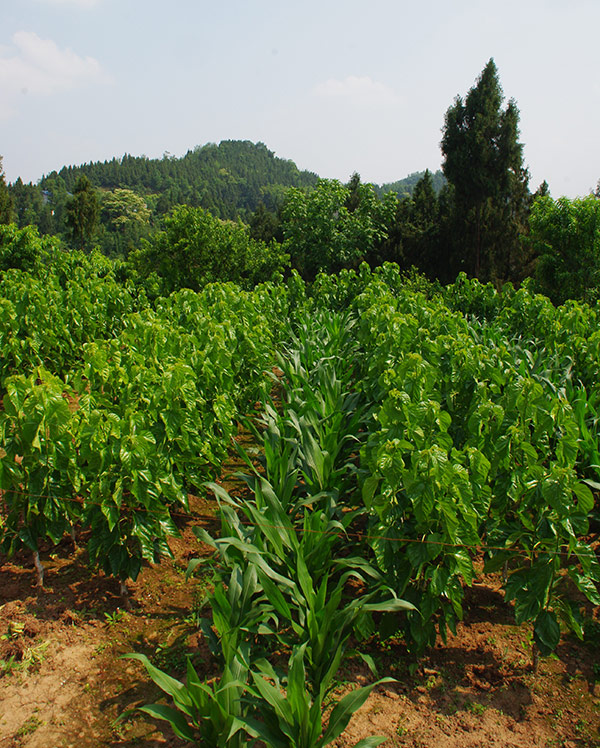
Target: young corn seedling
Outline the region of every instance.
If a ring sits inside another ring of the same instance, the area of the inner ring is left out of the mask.
[[[386,677],[370,685],[350,692],[334,705],[326,726],[324,726],[324,694],[331,684],[331,680],[326,681],[316,694],[311,694],[307,681],[304,660],[306,644],[294,648],[290,657],[287,678],[282,680],[273,667],[266,661],[258,662],[251,674],[255,689],[252,700],[256,716],[248,716],[240,720],[241,725],[253,736],[271,748],[325,748],[342,733],[354,712],[364,703],[376,685],[394,680]],[[354,748],[373,748],[384,741],[386,737],[370,737],[356,743]]]
[[[173,678],[152,665],[146,656],[141,654],[131,654],[126,657],[141,661],[150,677],[172,701],[173,705],[153,704],[143,706],[138,709],[155,718],[168,722],[176,736],[188,741],[193,745],[209,748],[246,748],[248,739],[242,728],[247,706],[242,697],[247,689],[249,646],[245,644],[239,647],[237,653],[224,667],[222,677],[209,683],[202,681],[188,658],[186,683]],[[126,719],[134,710],[128,710],[119,719]]]

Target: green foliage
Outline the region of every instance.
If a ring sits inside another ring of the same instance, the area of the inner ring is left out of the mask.
[[[323,697],[329,682],[324,682],[318,696],[313,697],[307,688],[304,661],[305,647],[295,647],[290,657],[285,688],[273,667],[265,660],[258,663],[252,675],[257,695],[255,699],[260,719],[248,717],[242,723],[250,733],[273,748],[324,748],[342,733],[354,712],[360,708],[376,685],[393,680],[387,677],[367,686],[354,690],[335,703],[325,728],[322,723]],[[370,737],[355,744],[355,748],[365,748],[380,745],[386,737]]]
[[[50,237],[40,238],[34,228],[17,229],[13,225],[0,229],[0,239],[3,243],[0,252],[7,264],[31,268],[31,273],[10,269],[0,274],[0,344],[3,354],[0,360],[0,381],[9,374],[28,373],[36,366],[43,366],[62,378],[80,359],[84,344],[97,338],[110,337],[117,333],[122,327],[126,314],[146,305],[145,296],[135,298],[129,289],[116,282],[112,264],[96,252],[87,257],[80,252],[63,252],[55,239]]]
[[[434,189],[431,174],[427,170],[421,179],[416,183],[412,195],[399,203],[393,220],[390,224],[387,238],[380,250],[381,259],[397,261],[403,268],[409,269],[413,266],[431,277],[437,277],[446,271],[446,263],[440,263],[442,248],[440,240],[440,229],[442,220],[440,203]]]
[[[584,299],[588,301],[597,301],[600,282],[600,199],[591,195],[585,198],[571,199],[563,197],[555,201],[550,196],[540,196],[534,201],[529,219],[530,231],[529,239],[538,258],[536,269],[536,287],[555,303],[563,303],[568,299]]]
[[[143,250],[133,255],[132,264],[143,278],[155,272],[159,277],[162,292],[168,294],[180,288],[198,290],[209,283],[217,281],[234,281],[245,287],[251,288],[258,283],[272,279],[286,267],[287,257],[275,242],[268,245],[250,238],[246,227],[239,223],[219,220],[201,208],[179,207],[164,222],[164,230],[157,233]]]
[[[282,243],[283,239],[279,217],[266,209],[263,202],[260,202],[257,208],[249,219],[249,233],[251,238],[255,240],[264,242],[268,244],[273,240]]]
[[[317,187],[308,193],[295,188],[288,190],[282,212],[282,229],[285,240],[283,246],[290,256],[293,264],[305,278],[312,280],[320,272],[335,272],[343,268],[357,267],[387,237],[386,228],[395,210],[397,199],[391,192],[379,202],[371,185],[355,185],[353,195],[348,187],[335,180],[319,180]],[[355,200],[355,205],[349,210],[350,201]]]
[[[40,368],[28,377],[21,375],[10,377],[3,382],[6,389],[0,414],[0,485],[3,490],[6,513],[2,535],[0,539],[2,549],[11,555],[23,545],[33,551],[38,551],[38,540],[48,538],[56,545],[78,519],[81,512],[81,505],[75,498],[81,484],[76,448],[77,416],[71,412],[67,398],[72,394],[62,381]]]
[[[99,238],[104,254],[122,256],[138,245],[140,238],[148,236],[150,229],[150,221],[151,213],[143,197],[128,189],[117,189],[104,193],[101,198],[100,211],[103,231]]]
[[[31,271],[35,269],[39,269],[44,259],[43,254],[48,242],[41,240],[37,231],[32,225],[21,230],[14,224],[0,225],[0,272],[13,268],[26,271]]]
[[[222,667],[221,678],[203,683],[190,664],[185,685],[141,661],[174,704],[145,707],[187,740],[242,746],[261,739],[279,746],[324,744],[336,738],[369,691],[354,691],[336,705],[324,725],[325,704],[350,640],[401,631],[409,650],[417,654],[461,620],[464,589],[475,580],[474,556],[483,551],[489,571],[507,566],[505,591],[518,623],[531,623],[536,647],[545,655],[557,648],[562,626],[583,637],[582,599],[599,605],[600,566],[587,540],[590,518],[598,519],[600,405],[598,308],[572,300],[559,308],[528,287],[496,289],[462,275],[447,289],[389,263],[371,272],[366,263],[333,276],[320,274],[310,286],[292,271],[286,285],[267,282],[249,292],[232,283],[207,283],[198,293],[186,288],[149,302],[145,294],[115,280],[122,267],[95,253],[62,252],[56,242],[13,226],[0,230],[9,253],[31,271],[9,267],[0,274],[0,348],[2,352],[0,430],[1,545],[9,553],[24,545],[35,552],[42,537],[56,544],[75,523],[90,531],[87,549],[92,561],[122,580],[135,577],[144,563],[169,554],[173,510],[186,505],[187,490],[212,489],[221,504],[221,534],[216,538],[197,532],[219,555],[210,617],[200,627]],[[259,460],[238,448],[248,467],[243,501],[213,482],[243,415],[254,411],[259,400],[262,415],[248,425],[263,448]],[[197,210],[174,214],[211,239],[231,227]],[[411,207],[415,226],[428,226],[431,192],[425,179]],[[361,185],[357,177],[342,192],[348,217],[361,212]],[[275,649],[290,656],[278,669],[266,662]],[[277,402],[269,397],[276,371]]]
[[[237,685],[236,701],[221,711],[220,739],[246,744],[246,735],[273,746],[304,748],[329,745],[345,728],[353,712],[361,706],[377,683],[352,691],[335,704],[324,726],[324,713],[347,642],[352,632],[366,629],[371,612],[398,612],[413,608],[390,592],[375,569],[363,558],[342,556],[341,537],[355,515],[341,510],[343,475],[352,473],[348,457],[364,408],[360,398],[345,390],[353,374],[346,362],[353,345],[348,315],[313,312],[309,305],[296,311],[295,332],[288,330],[288,348],[278,361],[284,370],[286,389],[282,415],[268,404],[262,427],[254,433],[265,444],[263,470],[257,469],[247,454],[240,450],[253,474],[245,477],[253,493],[242,502],[234,499],[218,484],[209,484],[221,503],[221,537],[214,539],[201,529],[196,534],[218,550],[220,571],[211,600],[212,626],[205,620],[201,627],[211,648],[223,663],[225,679],[232,663],[242,659],[247,668]],[[203,728],[188,703],[195,698],[189,683],[184,687],[145,663],[153,678],[187,716],[183,721],[170,707],[145,707],[148,712],[169,720],[177,733],[191,740],[207,739],[213,746],[213,720]],[[274,639],[291,652],[285,675],[263,656]],[[345,591],[351,577],[365,585],[367,592],[347,601]],[[370,737],[357,745],[376,746],[384,739]],[[211,698],[216,700],[222,682],[212,684]],[[190,572],[199,564],[191,561]]]
[[[0,225],[10,223],[13,218],[13,201],[7,186],[2,165],[2,158],[0,155]]]
[[[53,173],[41,181],[40,188],[51,190],[54,196],[56,180],[61,180],[68,190],[73,190],[80,176],[86,176],[95,187],[108,190],[127,189],[142,195],[160,195],[163,201],[159,213],[165,213],[174,206],[184,204],[203,208],[223,219],[247,218],[262,202],[269,211],[276,211],[283,199],[283,192],[288,186],[307,187],[314,185],[317,179],[316,174],[299,170],[293,162],[279,158],[262,143],[226,140],[218,144],[211,143],[192,149],[179,159],[166,153],[159,159],[150,159],[144,156],[135,157],[129,154],[108,161],[91,163],[76,167],[64,167],[58,174]]]
[[[589,488],[598,486],[598,454],[591,431],[598,435],[597,383],[587,362],[596,338],[596,311],[574,304],[557,310],[546,298],[507,287],[503,294],[464,277],[443,295],[427,296],[395,281],[389,267],[387,286],[374,279],[357,297],[354,305],[362,321],[358,339],[366,349],[364,383],[381,405],[361,455],[364,467],[363,499],[373,518],[373,546],[380,569],[399,595],[418,604],[419,613],[410,612],[400,623],[410,647],[417,652],[461,618],[463,587],[474,579],[472,556],[478,546],[490,545],[488,568],[497,569],[508,563],[507,598],[514,599],[517,622],[533,621],[537,646],[546,655],[557,643],[558,621],[581,637],[581,604],[574,601],[571,588],[576,587],[592,602],[598,598],[599,567],[584,539],[596,504]],[[447,309],[445,297],[455,308],[478,314],[481,321]],[[524,330],[541,338],[523,339]]]
[[[90,245],[97,227],[99,215],[99,201],[95,191],[87,177],[82,176],[75,187],[72,198],[66,203],[66,222],[73,239],[81,250]]]
[[[31,256],[32,273],[11,268],[0,275],[0,344],[3,349],[0,390],[6,394],[1,421],[2,486],[6,492],[2,542],[11,551],[23,541],[36,551],[38,537],[50,536],[55,543],[75,519],[92,530],[87,549],[92,561],[119,578],[136,577],[144,560],[154,561],[170,553],[166,538],[177,533],[171,518],[172,506],[186,505],[186,491],[213,476],[224,457],[239,412],[247,412],[269,382],[264,372],[274,359],[273,344],[286,311],[285,300],[275,286],[265,286],[254,296],[232,285],[208,286],[201,295],[185,290],[161,300],[153,310],[142,293],[138,296],[115,281],[115,265],[102,256],[62,252],[54,239],[40,239],[33,228],[3,227],[11,259]]]
[[[139,709],[151,716],[168,722],[176,736],[192,743],[210,748],[244,748],[247,744],[240,721],[247,711],[243,700],[248,674],[248,665],[244,658],[248,649],[242,647],[227,663],[220,678],[212,683],[206,683],[201,681],[189,659],[187,663],[186,684],[178,681],[152,665],[145,655],[133,654],[126,656],[141,661],[152,679],[164,693],[171,697],[175,708],[160,704],[145,705]],[[126,718],[132,712],[126,712],[120,719]]]
[[[522,165],[522,146],[518,141],[518,110],[514,101],[510,100],[505,110],[501,108],[503,97],[494,60],[490,59],[474,86],[468,93],[464,102],[459,96],[446,113],[441,147],[444,158],[442,167],[445,175],[454,188],[457,210],[462,222],[461,236],[472,254],[468,261],[468,273],[486,280],[493,277],[506,278],[515,260],[514,256],[518,249],[518,233],[528,201],[527,181],[528,176]]]
[[[386,183],[380,186],[375,185],[376,192],[380,198],[387,192],[394,192],[400,200],[412,196],[417,184],[425,177],[427,170],[413,173],[402,179],[392,183]],[[440,193],[447,183],[446,178],[440,169],[431,175],[433,185],[436,195]]]

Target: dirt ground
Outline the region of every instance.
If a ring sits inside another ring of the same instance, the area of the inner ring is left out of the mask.
[[[200,545],[191,530],[198,525],[213,533],[218,530],[213,499],[192,497],[190,516],[180,518],[181,537],[171,542],[175,558],[156,567],[146,566],[135,583],[128,583],[133,609],[125,611],[116,581],[88,569],[85,551],[73,551],[70,542],[41,554],[46,568],[46,588],[36,588],[32,560],[24,554],[9,561],[0,556],[0,748],[43,748],[140,746],[147,748],[184,746],[165,726],[138,713],[120,724],[114,721],[128,709],[160,699],[161,692],[149,681],[141,664],[119,657],[130,652],[143,652],[161,668],[180,675],[188,653],[201,673],[214,674],[213,665],[197,626],[210,575],[185,581],[188,559],[203,555],[209,558],[209,547]],[[538,673],[531,672],[531,630],[514,625],[511,607],[504,603],[498,578],[483,575],[467,594],[464,621],[446,644],[438,643],[411,677],[400,641],[370,648],[381,674],[394,676],[398,681],[377,687],[335,744],[339,748],[348,748],[368,735],[386,735],[388,748],[463,748],[495,746],[506,748],[567,748],[600,747],[600,694],[594,679],[600,676],[600,618],[594,610],[584,643],[564,636],[556,655],[540,662]],[[372,677],[358,658],[349,658],[339,674],[340,693]]]

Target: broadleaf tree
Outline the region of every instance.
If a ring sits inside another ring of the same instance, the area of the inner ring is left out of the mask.
[[[598,288],[600,284],[600,200],[592,194],[584,198],[574,199],[562,197],[555,201],[548,194],[537,197],[533,204],[529,221],[531,246],[538,257],[536,269],[537,288],[555,303],[561,303],[570,298],[578,298],[593,302],[599,298]]]
[[[360,183],[358,175],[353,175],[349,187],[336,180],[320,179],[315,188],[307,191],[296,188],[289,188],[282,211],[282,227],[285,251],[289,253],[292,263],[306,279],[312,280],[320,272],[336,272],[344,268],[357,268],[363,260],[368,259],[388,236],[388,228],[396,211],[398,199],[393,193],[388,193],[379,201],[372,185]]]
[[[143,241],[141,250],[130,254],[130,263],[142,278],[155,274],[160,280],[161,293],[168,294],[181,288],[188,288],[197,291],[209,283],[220,281],[233,281],[246,288],[250,288],[258,283],[273,279],[287,267],[288,258],[278,243],[273,241],[269,244],[250,238],[248,227],[240,222],[224,221],[215,217],[205,210],[188,206],[180,206],[164,219],[164,227],[147,241]]]

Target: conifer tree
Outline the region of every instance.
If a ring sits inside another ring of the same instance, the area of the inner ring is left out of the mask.
[[[87,177],[81,176],[78,181],[71,199],[67,204],[66,211],[66,221],[74,239],[82,250],[90,242],[97,228],[99,217],[99,202],[95,191]]]
[[[442,168],[447,179],[453,185],[457,210],[462,217],[464,232],[463,242],[471,249],[470,264],[472,275],[488,280],[499,267],[508,267],[513,263],[498,255],[514,253],[518,246],[518,233],[514,226],[524,220],[523,209],[528,204],[528,174],[522,163],[522,146],[518,141],[519,111],[514,101],[510,100],[506,108],[502,109],[503,95],[494,61],[490,59],[474,86],[463,100],[459,95],[446,113],[441,147],[444,158]],[[507,236],[507,240],[498,247],[498,236]]]
[[[2,165],[2,158],[0,155],[0,224],[9,224],[12,220],[12,200],[6,183]]]

